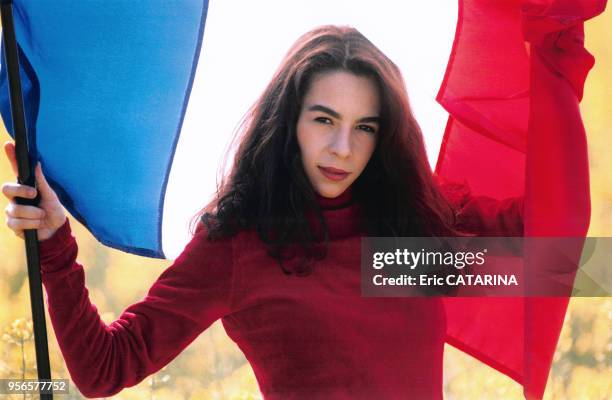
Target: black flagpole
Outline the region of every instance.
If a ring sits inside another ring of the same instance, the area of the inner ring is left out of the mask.
[[[29,162],[28,145],[23,102],[19,69],[18,51],[13,20],[12,0],[2,0],[0,6],[4,49],[9,82],[10,102],[18,168],[18,183],[35,187],[35,176]],[[35,229],[24,230],[27,261],[29,287],[35,346],[38,380],[51,380],[51,375],[46,328],[46,323],[42,290],[38,241],[37,233]],[[35,199],[15,198],[19,204],[38,205],[39,196]],[[51,393],[40,393],[41,400],[53,399]]]

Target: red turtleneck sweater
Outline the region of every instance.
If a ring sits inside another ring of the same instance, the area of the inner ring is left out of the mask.
[[[181,254],[153,285],[143,300],[128,307],[115,322],[107,325],[101,320],[84,284],[84,268],[76,262],[77,245],[67,222],[53,237],[40,243],[43,277],[51,319],[62,352],[74,383],[85,396],[109,396],[138,383],[167,364],[213,322],[221,318],[227,333],[243,351],[253,369],[262,393],[266,399],[352,399],[393,398],[442,399],[442,368],[446,326],[444,307],[441,298],[367,298],[360,295],[360,253],[359,206],[351,201],[351,191],[347,191],[335,199],[318,198],[329,228],[330,244],[326,258],[315,263],[312,274],[307,277],[286,276],[277,263],[266,254],[266,248],[253,231],[244,231],[231,238],[213,242],[207,241],[205,229],[199,229]],[[516,203],[473,202],[462,204],[462,208],[475,216],[468,223],[469,227],[484,230],[508,229],[509,221],[515,221],[514,230],[521,229]]]

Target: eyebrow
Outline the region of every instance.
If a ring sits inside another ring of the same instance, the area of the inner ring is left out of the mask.
[[[328,107],[318,104],[316,104],[309,107],[307,111],[318,111],[323,112],[330,115],[335,118],[342,119],[342,117],[339,113],[332,109]],[[363,123],[373,122],[374,123],[380,123],[381,118],[378,116],[370,116],[359,119],[358,122]]]

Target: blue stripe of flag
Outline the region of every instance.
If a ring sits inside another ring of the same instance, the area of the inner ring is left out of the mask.
[[[121,250],[141,255],[163,258],[161,238],[164,197],[169,174],[199,56],[209,1],[197,0],[139,0],[88,1],[60,0],[48,1],[14,0],[14,13],[16,32],[21,52],[23,86],[32,158],[41,160],[46,176],[69,212],[85,225],[100,242]],[[6,73],[3,67],[0,73],[0,111],[8,129],[12,131]]]

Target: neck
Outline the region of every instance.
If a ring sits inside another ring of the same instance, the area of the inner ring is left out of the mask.
[[[353,192],[352,185],[341,194],[333,198],[324,197],[318,194],[316,195],[318,204],[321,208],[323,215],[328,227],[328,231],[330,239],[338,239],[353,235],[358,234],[360,229],[359,225],[360,221],[360,208],[353,198]],[[316,236],[320,241],[323,236],[323,228],[314,213],[311,211],[306,213]]]
[[[317,193],[316,192],[316,196],[317,202],[322,209],[327,210],[331,210],[336,209],[343,208],[351,204],[353,194],[352,185],[339,195],[333,198],[324,197]]]

